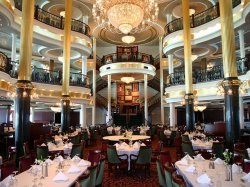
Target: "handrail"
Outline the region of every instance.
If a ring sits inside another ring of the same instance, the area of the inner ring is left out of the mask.
[[[211,7],[200,13],[194,14],[190,16],[190,27],[193,28],[202,25],[211,21],[219,17],[220,16],[219,3],[215,3],[217,4],[212,7]],[[172,33],[183,29],[183,18],[178,18],[168,23],[165,27],[165,32],[164,37]],[[233,0],[233,9],[241,3],[241,0]]]
[[[193,84],[198,83],[212,81],[222,79],[224,78],[223,69],[223,65],[217,65],[219,66],[215,66],[211,69],[202,69],[198,71],[193,71]],[[180,85],[184,85],[185,83],[185,73],[184,71],[181,71],[170,74],[167,78],[167,86]],[[237,69],[238,75],[242,75],[246,73],[246,72],[250,70],[250,56],[248,57],[242,58],[238,60],[237,59],[236,65],[237,63]],[[242,67],[242,63],[244,63],[244,68],[242,71],[241,65]]]
[[[33,67],[32,69],[31,80],[33,82],[43,83],[47,84],[62,85],[62,72],[60,71],[53,71],[45,69]],[[8,74],[13,78],[17,78],[18,76],[18,63],[11,61],[11,59],[7,57],[4,53],[0,52],[0,71],[4,72]],[[77,86],[82,87],[89,88],[89,78],[85,75],[78,73],[70,72],[70,80],[69,82],[70,86]]]
[[[59,29],[64,29],[64,17],[60,16],[58,16],[42,9],[37,5],[35,7],[35,11],[34,18],[39,21],[46,24]],[[78,32],[87,36],[90,37],[90,27],[86,24],[78,20],[72,19],[71,26],[71,30],[77,32]],[[15,6],[18,10],[22,11],[22,0],[15,0]]]
[[[102,65],[111,64],[109,63],[126,62],[139,62],[146,63],[154,65],[154,58],[150,55],[145,53],[137,52],[132,52],[130,53],[119,53],[119,56],[117,56],[117,53],[114,53],[103,56],[102,61]]]

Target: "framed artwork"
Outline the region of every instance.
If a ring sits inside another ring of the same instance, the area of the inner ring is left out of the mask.
[[[106,64],[114,62],[113,61],[113,56],[111,55],[109,55],[105,57],[105,60]]]
[[[137,96],[135,96],[132,98],[132,102],[135,103],[139,103],[139,97]]]
[[[131,96],[132,92],[132,84],[128,84],[130,85],[125,85],[125,96]],[[126,99],[125,98],[125,100],[126,100]],[[131,98],[131,100],[132,100],[132,99]]]
[[[134,83],[133,86],[133,92],[138,92],[139,90],[139,84],[138,83]]]
[[[125,96],[125,102],[129,102],[127,101],[131,102],[132,100],[132,96]]]

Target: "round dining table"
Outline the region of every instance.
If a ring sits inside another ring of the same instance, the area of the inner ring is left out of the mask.
[[[129,137],[125,137],[122,135],[117,135],[115,136],[107,136],[103,137],[103,140],[113,141],[126,140],[130,140],[134,141],[143,140],[150,139],[150,136],[140,135],[132,135],[130,139]]]

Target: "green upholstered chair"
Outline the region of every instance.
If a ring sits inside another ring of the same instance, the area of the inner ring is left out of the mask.
[[[80,144],[80,139],[81,139],[80,135],[78,135],[70,137],[70,142],[73,144]]]
[[[145,170],[145,176],[147,171],[148,171],[149,176],[150,174],[150,165],[152,154],[152,148],[148,146],[141,146],[139,152],[139,154],[137,155],[131,154],[130,157],[131,167],[132,171],[136,171],[136,167],[137,165],[144,166]]]
[[[172,174],[172,187],[186,187],[185,181],[184,181],[183,177],[179,175],[175,172]]]
[[[182,141],[189,142],[190,142],[189,136],[185,134],[184,134],[180,137],[182,137]]]
[[[48,146],[39,146],[38,144],[37,149],[37,159],[42,160],[43,160],[48,158],[48,154],[49,150],[48,152]]]
[[[212,151],[215,155],[216,153],[216,158],[220,158],[223,159],[224,145],[225,142],[213,142]]]
[[[84,174],[80,176],[79,176],[77,180],[76,179],[75,187],[89,187],[90,181],[90,174]]]
[[[87,131],[83,131],[81,134],[81,140],[84,140],[87,146],[88,144],[89,146],[89,136]]]
[[[115,166],[115,169],[122,167],[124,165],[126,165],[126,170],[128,166],[127,165],[128,155],[124,154],[122,155],[118,155],[116,149],[116,147],[111,145],[108,145],[107,151],[108,163],[108,174],[110,175],[111,170],[112,172],[112,167]],[[124,159],[121,159],[122,158]]]
[[[192,143],[189,141],[190,142],[182,141],[182,151],[183,153],[187,153],[191,156],[193,156],[191,157],[195,156],[194,149],[193,151]]]
[[[90,178],[89,185],[86,187],[95,187],[96,177],[97,173],[97,169],[98,165],[97,164],[89,167],[88,168],[90,176]]]
[[[100,162],[96,178],[95,186],[97,186],[101,187],[102,185],[104,173],[105,162],[105,158],[102,158]]]
[[[161,187],[167,187],[167,186],[166,182],[165,177],[162,171],[163,171],[161,163],[159,160],[156,160],[157,171],[159,183]]]
[[[71,155],[70,155],[72,159],[75,155],[77,155],[81,158],[83,158],[84,154],[84,151],[83,142],[79,143],[81,144],[73,144],[72,146]]]
[[[173,186],[172,182],[173,178],[172,180],[172,175],[176,169],[172,166],[167,166],[165,167],[164,168],[164,174],[166,182],[167,187],[172,187]]]

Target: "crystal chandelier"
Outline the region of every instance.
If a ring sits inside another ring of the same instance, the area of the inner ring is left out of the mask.
[[[92,12],[94,19],[97,23],[97,24],[106,29],[114,33],[122,34],[135,33],[141,32],[145,30],[149,27],[149,22],[157,22],[159,10],[158,5],[154,0],[96,0],[96,2],[93,6]]]
[[[122,39],[122,42],[129,44],[134,42],[135,41],[135,37],[133,36],[128,35],[124,36],[120,39]]]
[[[133,77],[121,77],[121,81],[126,83],[127,84],[128,84],[135,81],[135,78]]]

